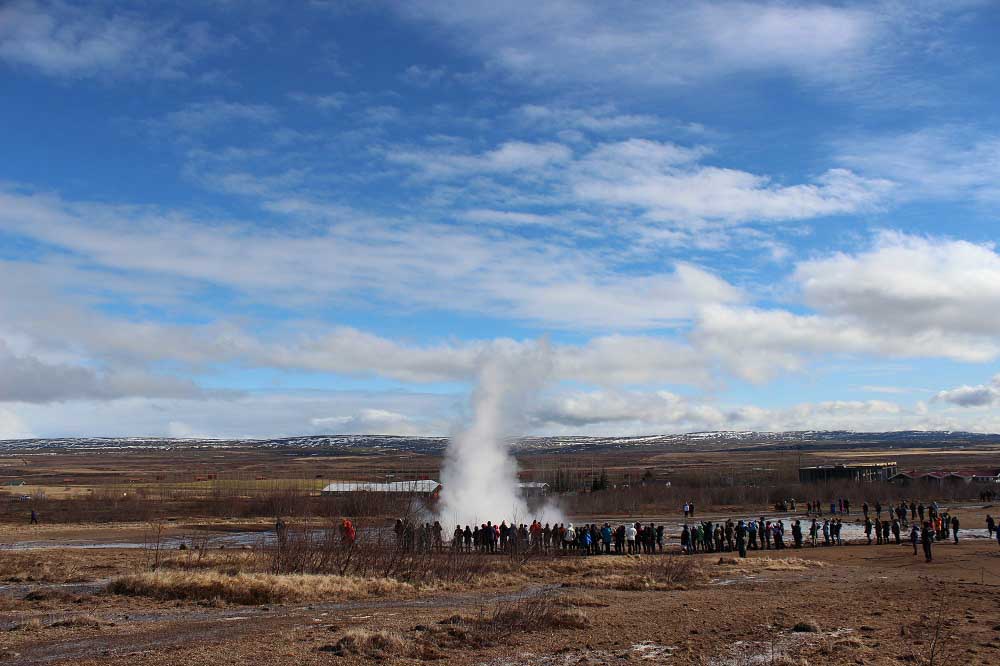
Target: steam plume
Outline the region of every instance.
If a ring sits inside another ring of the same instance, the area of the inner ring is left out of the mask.
[[[481,365],[472,398],[473,420],[466,430],[450,440],[442,473],[443,486],[439,516],[445,524],[476,525],[487,521],[530,522],[534,517],[547,522],[563,520],[554,507],[545,507],[531,515],[518,487],[516,462],[509,449],[509,440],[524,427],[528,403],[541,390],[551,373],[551,357],[549,346],[544,343],[506,348],[489,354]]]

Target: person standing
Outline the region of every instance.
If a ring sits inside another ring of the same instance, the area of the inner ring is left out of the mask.
[[[910,534],[910,539],[913,549],[913,555],[916,556],[917,554],[917,544],[919,540],[920,532],[919,528],[916,522],[912,522],[912,528]]]
[[[930,523],[925,521],[921,531],[921,540],[925,557],[925,561],[929,563],[932,561],[932,544],[934,536]]]
[[[736,544],[740,558],[746,558],[747,554],[747,529],[742,519],[737,526],[735,531],[736,533]]]
[[[960,522],[958,516],[951,516],[951,525],[953,536],[954,543],[957,544],[959,543],[959,532]]]
[[[30,525],[39,525],[38,515],[35,509],[31,509],[30,514]]]
[[[987,514],[986,519],[986,525],[988,533],[988,537],[992,539],[995,529],[996,531],[996,524],[994,518],[989,514]]]

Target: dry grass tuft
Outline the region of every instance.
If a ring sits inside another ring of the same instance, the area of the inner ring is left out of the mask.
[[[744,571],[803,571],[811,569],[827,567],[826,563],[815,560],[792,557],[782,558],[760,557],[741,559],[721,557],[716,563],[720,566],[732,567]]]
[[[414,648],[413,643],[397,632],[384,630],[371,630],[360,628],[353,628],[345,631],[344,635],[334,645],[321,647],[322,651],[344,656],[352,655],[380,659],[405,656],[413,652]]]
[[[165,600],[218,600],[245,605],[328,599],[359,599],[391,595],[405,595],[415,591],[412,585],[391,579],[377,578],[365,579],[337,576],[298,574],[277,575],[273,574],[239,573],[232,575],[215,572],[189,571],[160,571],[122,576],[110,582],[107,589],[110,593],[131,596],[142,596]]]
[[[687,585],[703,580],[704,574],[698,562],[692,558],[668,556],[667,557],[647,558],[634,561],[619,572],[594,572],[589,577],[588,586],[626,591],[643,591],[654,590],[658,591],[686,589]]]
[[[590,626],[590,621],[584,612],[575,607],[567,607],[558,603],[552,597],[542,596],[523,600],[509,604],[498,603],[491,615],[482,615],[473,623],[475,627],[485,634],[492,637],[501,637],[519,633],[557,629],[580,629]]]
[[[88,614],[83,614],[64,618],[51,623],[49,626],[54,627],[87,628],[98,628],[113,625],[110,621]]]
[[[42,621],[38,618],[32,618],[21,622],[11,627],[11,631],[33,632],[41,630],[44,626]]]

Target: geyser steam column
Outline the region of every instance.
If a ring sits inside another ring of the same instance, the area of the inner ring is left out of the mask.
[[[479,370],[477,384],[472,395],[473,420],[466,430],[450,439],[442,472],[442,492],[439,518],[444,525],[477,525],[488,521],[529,522],[533,519],[557,521],[562,519],[557,510],[548,506],[530,516],[526,503],[519,491],[516,463],[509,449],[509,438],[519,433],[526,421],[525,414],[530,400],[538,394],[551,374],[551,358],[548,344],[512,345],[494,351],[484,358]]]

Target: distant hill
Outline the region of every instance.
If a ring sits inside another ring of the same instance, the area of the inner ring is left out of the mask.
[[[621,437],[568,436],[564,437],[525,437],[514,442],[514,449],[521,454],[566,452],[571,453],[639,449],[671,451],[692,450],[779,450],[844,449],[874,447],[885,448],[930,448],[944,446],[954,448],[1000,445],[1000,435],[947,431],[900,431],[872,433],[845,431],[802,431],[784,432],[717,431],[680,434]],[[301,450],[306,449],[361,453],[395,452],[442,453],[447,444],[447,438],[374,435],[310,435],[268,439],[183,439],[134,437],[120,438],[68,438],[0,440],[0,451],[44,451],[67,450],[96,452],[121,450],[222,449],[232,448]]]

